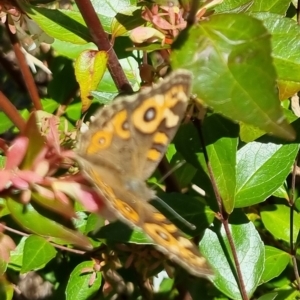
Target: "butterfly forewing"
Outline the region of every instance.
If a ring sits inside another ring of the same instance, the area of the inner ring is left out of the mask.
[[[148,88],[135,95],[120,97],[114,100],[112,104],[99,110],[96,114],[87,131],[81,135],[79,139],[77,153],[78,161],[86,176],[104,198],[108,208],[117,218],[131,226],[138,226],[154,241],[158,249],[187,270],[193,275],[205,277],[212,274],[211,270],[195,245],[187,239],[179,229],[152,206],[147,202],[154,196],[154,192],[146,186],[145,181],[154,171],[164,154],[169,143],[174,136],[183,117],[188,102],[191,86],[191,74],[186,71],[181,70],[173,72],[167,79],[152,88]]]

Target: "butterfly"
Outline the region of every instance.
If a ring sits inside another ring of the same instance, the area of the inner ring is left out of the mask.
[[[117,218],[131,227],[139,227],[154,243],[156,248],[179,265],[195,276],[206,277],[212,275],[211,269],[197,247],[172,223],[161,213],[148,202],[155,197],[155,192],[147,186],[145,181],[152,175],[167,149],[168,145],[177,131],[185,112],[188,102],[191,88],[192,76],[190,72],[183,70],[177,70],[164,80],[153,87],[144,89],[135,95],[118,97],[109,105],[98,110],[90,124],[89,129],[79,136],[77,151],[77,160],[86,177],[94,186],[104,200],[108,210]]]

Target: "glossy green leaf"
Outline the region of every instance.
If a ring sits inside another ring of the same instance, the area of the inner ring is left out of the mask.
[[[89,31],[80,13],[75,11],[67,10],[54,10],[30,5],[25,2],[21,2],[21,6],[30,18],[31,18],[42,28],[45,33],[54,38],[60,39],[60,40],[77,44],[85,44],[92,41],[90,36]]]
[[[277,297],[278,293],[270,293],[266,294],[258,298],[257,300],[273,300],[277,299]]]
[[[24,247],[27,237],[23,237],[17,246],[11,253],[10,259],[9,268],[18,271],[20,271],[22,267],[23,261]]]
[[[0,132],[1,134],[10,129],[13,125],[13,123],[9,118],[4,112],[0,112],[1,123],[0,124]]]
[[[264,267],[264,246],[257,231],[252,223],[248,221],[248,223],[230,224],[229,227],[233,240],[235,246],[240,267],[247,294],[250,297],[258,286]],[[214,230],[206,230],[205,234],[201,242],[200,247],[201,251],[213,268],[215,275],[213,282],[216,287],[231,299],[241,299],[239,288],[229,262],[234,265],[231,252],[229,245],[228,238],[223,227],[214,227]]]
[[[26,239],[24,247],[23,256],[23,262],[21,270],[21,273],[25,273],[33,270],[37,270],[43,268],[50,260],[54,258],[57,252],[53,246],[43,238],[38,236],[31,235]]]
[[[229,118],[253,125],[269,133],[288,139],[294,139],[295,133],[285,119],[280,104],[277,90],[275,89],[277,76],[272,61],[270,35],[260,21],[252,17],[240,14],[213,15],[206,21],[201,23],[201,26],[195,26],[182,34],[175,46],[171,56],[173,68],[185,68],[193,72],[194,78],[193,91],[208,105],[218,112]],[[179,46],[185,40],[184,48]]]
[[[273,196],[280,198],[282,198],[288,201],[289,199],[288,188],[286,182],[280,186],[273,194]]]
[[[300,291],[296,290],[294,287],[288,286],[286,286],[281,289],[283,290],[278,290],[276,300],[295,300],[300,298]]]
[[[217,115],[212,115],[204,119],[203,129],[204,133],[204,138],[211,168],[213,173],[214,179],[221,197],[225,209],[227,213],[231,213],[234,207],[236,184],[236,172],[235,168],[236,164],[236,156],[238,141],[238,126],[227,120]]]
[[[52,45],[51,45],[59,55],[62,55],[70,59],[76,59],[80,53],[86,50],[97,50],[97,46],[93,43],[79,44],[75,44],[71,42],[68,42],[56,39]]]
[[[291,3],[291,1],[289,0],[274,0],[270,1],[260,0],[257,0],[253,1],[253,4],[249,10],[250,11],[254,12],[258,11],[259,12],[265,12],[274,13],[278,14],[285,15]]]
[[[217,13],[226,13],[231,12],[236,13],[248,11],[251,7],[255,1],[256,0],[226,0],[228,1],[223,1],[214,7],[214,11]]]
[[[70,229],[53,220],[46,217],[41,214],[30,204],[25,205],[11,198],[7,198],[7,204],[9,209],[14,220],[27,230],[36,234],[47,237],[51,240],[58,243],[69,244],[69,243],[74,244],[81,248],[86,249],[92,249],[91,245],[87,238],[78,232]],[[39,224],[39,226],[36,225]]]
[[[266,134],[265,133],[263,130],[245,123],[240,123],[240,137],[243,142],[248,143],[253,141],[256,140]],[[283,111],[285,115],[288,122],[290,123],[294,122],[297,118],[293,112],[288,109],[285,109],[284,107]],[[288,106],[290,106],[290,101],[288,101]]]
[[[263,223],[266,228],[276,239],[280,239],[290,243],[290,236],[291,232],[290,225],[291,227],[290,220],[290,207],[283,205],[267,205],[262,208],[261,213],[261,218]],[[296,241],[299,232],[300,226],[300,216],[294,212],[294,218],[292,226],[293,226],[293,241]]]
[[[291,96],[296,92],[300,90],[300,54],[298,50],[300,46],[300,30],[297,22],[291,19],[269,13],[260,13],[252,15],[263,21],[264,26],[266,27],[271,34],[272,38],[271,40],[272,44],[272,54],[275,68],[278,75],[278,82],[281,99],[285,99]]]
[[[261,278],[261,284],[265,282],[267,282],[280,275],[286,267],[288,264],[291,258],[289,254],[279,249],[269,246],[265,246],[265,268]]]
[[[102,280],[102,276],[100,272],[97,272],[95,280],[91,283],[91,277],[94,271],[93,272],[94,261],[86,261],[77,265],[71,274],[67,284],[66,293],[66,300],[82,300],[91,299],[98,291],[101,285]],[[91,269],[87,273],[86,269]]]
[[[112,17],[116,16],[117,13],[121,11],[126,11],[128,8],[136,6],[137,2],[136,0],[105,0],[99,1],[97,0],[93,0],[91,1],[96,12],[101,14],[107,17]]]
[[[52,99],[47,99],[45,98],[41,100],[42,106],[43,106],[43,110],[47,112],[52,114],[57,109],[59,105],[59,103],[58,103]]]
[[[298,144],[280,144],[266,143],[252,142],[247,144],[238,151],[237,156],[237,174],[236,207],[243,207],[252,205],[263,201],[279,188],[283,183],[290,172],[291,167],[298,152]]]
[[[81,106],[82,106],[81,102],[75,102],[77,103],[73,103],[67,107],[66,112],[67,117],[71,119],[72,120],[76,121],[76,120],[80,119],[81,113]]]

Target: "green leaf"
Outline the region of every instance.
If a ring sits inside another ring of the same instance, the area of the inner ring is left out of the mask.
[[[43,238],[37,236],[31,235],[26,239],[24,247],[23,258],[23,262],[21,270],[21,273],[25,273],[33,270],[37,270],[43,268],[50,260],[54,258],[57,252],[53,246]]]
[[[24,248],[27,237],[23,237],[20,241],[16,248],[12,251],[11,250],[10,257],[9,268],[18,271],[20,271],[22,267],[23,261]]]
[[[41,28],[46,33],[50,36],[58,39],[63,41],[70,42],[76,44],[85,44],[92,41],[90,36],[89,31],[80,13],[75,11],[67,10],[61,10],[55,9],[55,10],[29,5],[25,2],[23,2],[20,4],[23,9]]]
[[[258,298],[257,300],[272,300],[277,299],[277,297],[278,293],[270,293],[266,294]]]
[[[255,0],[249,10],[253,12],[266,12],[280,14],[285,16],[286,13],[291,3],[291,1],[289,0],[274,0],[270,1],[260,0]]]
[[[71,300],[75,299],[78,300],[82,300],[91,299],[98,291],[101,285],[102,280],[102,276],[100,272],[96,272],[96,277],[93,283],[91,285],[90,282],[93,271],[94,261],[86,261],[77,265],[71,274],[67,284],[66,293],[66,300]],[[92,270],[89,272],[83,271],[88,268]]]
[[[264,246],[258,233],[252,223],[250,222],[245,223],[240,220],[235,224],[230,224],[229,227],[233,240],[235,246],[240,267],[247,294],[250,297],[253,293],[258,285],[264,268]],[[229,241],[223,226],[219,228],[218,226],[211,230],[206,230],[205,234],[201,242],[200,247],[202,253],[207,258],[208,262],[213,268],[215,275],[213,282],[216,287],[223,293],[232,299],[241,299],[239,288],[235,278],[231,265],[234,264],[231,251],[229,245]]]
[[[57,53],[70,59],[76,59],[80,53],[86,50],[97,50],[97,46],[93,43],[79,44],[75,44],[71,42],[62,41],[57,39],[56,39],[52,45],[51,45],[57,52]]]
[[[9,209],[14,220],[18,223],[24,228],[29,231],[39,235],[49,237],[49,239],[58,243],[67,244],[69,243],[74,244],[84,249],[91,249],[91,245],[87,238],[78,232],[70,229],[53,220],[48,218],[41,214],[30,204],[25,205],[11,198],[7,198],[7,205]],[[36,225],[39,224],[39,226]]]
[[[48,85],[48,93],[50,97],[59,103],[65,103],[68,98],[69,102],[70,95],[74,95],[74,91],[78,89],[78,85],[76,81],[74,72],[73,61],[64,57],[60,56],[52,59],[51,64],[51,69],[53,74],[53,78]]]
[[[276,298],[276,300],[292,300],[299,299],[300,297],[300,293],[298,289],[297,291],[294,287],[288,286],[286,286],[281,289],[283,290],[278,290],[278,294]]]
[[[91,1],[96,12],[101,14],[107,17],[114,17],[118,12],[127,11],[125,10],[132,6],[133,7],[137,5],[137,1],[135,0],[104,0],[100,1],[96,0]]]
[[[280,275],[286,267],[288,264],[291,258],[289,254],[279,249],[269,246],[265,246],[265,268],[261,278],[261,284],[265,282],[267,282]]]
[[[79,83],[81,96],[82,106],[82,111],[85,112],[90,106],[92,101],[90,92],[96,89],[103,76],[107,66],[108,56],[107,51],[102,51],[86,50],[80,54],[75,63],[75,74],[77,82]]]
[[[1,120],[0,125],[0,134],[4,133],[5,132],[11,128],[14,124],[13,123],[9,118],[4,112],[0,112],[0,116]]]
[[[278,82],[280,93],[280,99],[285,99],[291,96],[296,92],[300,90],[300,54],[298,50],[300,46],[300,30],[296,21],[275,14],[267,13],[258,13],[253,15],[263,21],[264,26],[266,27],[271,34],[272,38],[271,40],[272,44],[272,54],[275,68],[278,75]],[[288,46],[288,52],[287,49],[287,44]]]
[[[227,213],[231,213],[234,207],[236,184],[236,172],[235,168],[236,162],[236,156],[238,140],[238,126],[227,120],[217,115],[213,115],[204,119],[203,129],[204,133],[204,140],[207,145],[207,151],[215,182],[221,197],[225,209]]]
[[[282,111],[276,88],[276,72],[272,63],[270,35],[260,21],[247,15],[225,14],[211,16],[207,21],[201,22],[201,26],[193,26],[190,30],[183,32],[174,45],[174,50],[171,55],[173,68],[185,68],[193,72],[194,78],[193,91],[208,105],[218,112],[229,118],[253,125],[269,133],[288,139],[294,139],[295,133],[286,120]],[[184,48],[180,45],[185,37]]]
[[[81,115],[81,106],[82,106],[81,102],[75,102],[77,103],[72,103],[72,104],[68,106],[65,112],[68,118],[69,118],[74,121],[76,121],[80,119]]]
[[[291,231],[290,226],[291,226],[290,221],[290,212],[291,208],[284,205],[266,205],[261,210],[261,218],[263,223],[266,228],[276,239],[280,239],[290,243],[290,235]],[[296,241],[299,232],[300,226],[300,216],[294,212],[294,221],[292,225],[293,227],[293,241]]]
[[[207,197],[206,201],[210,203],[210,205],[215,203],[214,192],[212,187],[211,182],[207,174],[206,167],[204,156],[202,150],[202,146],[199,139],[199,134],[196,128],[191,122],[187,124],[183,124],[179,129],[173,141],[175,144],[177,149],[187,162],[196,168],[197,172],[194,177],[192,181],[193,184],[205,190]]]
[[[119,242],[133,243],[140,244],[153,244],[153,242],[145,235],[141,229],[137,228],[132,229],[127,226],[127,225],[120,221],[118,221],[109,224],[103,227],[97,232],[96,237],[102,239],[106,239],[110,241]]]
[[[263,201],[279,188],[283,183],[290,172],[291,167],[298,152],[298,144],[280,144],[268,143],[252,142],[247,144],[238,151],[237,156],[237,179],[236,200],[235,207],[246,207]]]
[[[289,200],[288,187],[285,181],[284,184],[281,185],[272,195],[279,198],[282,198],[288,201]]]
[[[226,13],[230,12],[237,13],[247,11],[249,10],[255,1],[256,0],[226,0],[228,1],[223,1],[218,5],[215,6],[214,9],[216,13]]]
[[[58,107],[59,105],[56,101],[52,99],[47,99],[45,98],[41,100],[43,108],[43,110],[47,112],[52,114]]]

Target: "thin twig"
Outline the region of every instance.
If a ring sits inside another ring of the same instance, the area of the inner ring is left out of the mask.
[[[192,0],[190,3],[190,8],[189,13],[187,19],[187,21],[188,27],[194,25],[196,21],[196,17],[199,6],[199,0]]]
[[[298,287],[298,290],[300,290],[300,283],[299,272],[296,259],[297,247],[295,243],[294,245],[293,234],[294,236],[293,227],[294,222],[295,204],[295,184],[297,171],[298,155],[293,166],[292,177],[291,192],[289,196],[290,214],[290,250],[292,257],[294,272],[296,279]]]
[[[24,55],[22,51],[21,50],[21,46],[16,35],[12,33],[9,29],[8,24],[8,20],[6,23],[7,34],[8,33],[13,49],[17,59],[19,67],[23,77],[24,82],[26,86],[31,99],[36,110],[41,110],[43,109],[38,92],[34,79],[27,63]]]
[[[50,241],[48,241],[50,244],[56,248],[66,251],[78,254],[83,255],[87,252],[85,251],[79,250],[70,248],[60,245],[53,243]],[[28,237],[30,236],[30,234],[17,230],[0,223],[0,229],[5,229],[5,230],[16,234],[21,236]]]
[[[300,0],[298,0],[297,3],[297,23],[300,24]]]

